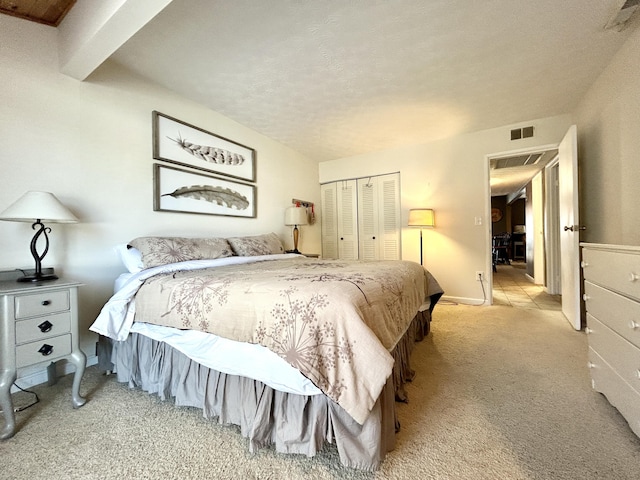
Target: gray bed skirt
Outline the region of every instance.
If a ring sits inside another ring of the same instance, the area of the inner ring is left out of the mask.
[[[361,426],[337,404],[324,395],[307,396],[280,392],[249,378],[224,374],[200,365],[169,345],[138,334],[131,334],[125,342],[114,342],[111,360],[115,367],[118,381],[128,383],[130,388],[139,388],[149,393],[156,394],[163,400],[173,400],[177,406],[197,407],[203,410],[203,416],[223,424],[239,425],[242,436],[249,439],[249,451],[274,445],[277,452],[313,456],[324,447],[325,442],[336,444],[341,463],[347,467],[371,471],[377,469],[388,451],[392,450],[395,444],[395,434],[399,427],[396,416],[395,400],[408,401],[402,385],[413,378],[414,373],[409,364],[409,357],[415,343],[423,338],[429,331],[430,311],[425,311],[418,314],[403,338],[392,351],[395,361],[393,374],[388,380],[366,421]]]

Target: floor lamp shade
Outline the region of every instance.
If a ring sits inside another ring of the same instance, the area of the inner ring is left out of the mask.
[[[31,242],[30,250],[35,262],[35,270],[33,275],[26,275],[17,281],[30,282],[35,282],[43,280],[52,280],[58,278],[52,274],[42,274],[41,262],[48,251],[49,247],[48,233],[52,230],[42,223],[75,223],[79,220],[52,194],[48,192],[31,191],[26,193],[0,214],[0,220],[23,222],[32,222],[32,229],[37,230]],[[38,241],[43,236],[45,243],[42,253],[38,253],[37,246]]]
[[[435,215],[433,209],[410,209],[409,216],[408,226],[420,228],[420,264],[423,265],[423,241],[422,228],[431,228],[435,226]]]
[[[294,226],[293,232],[294,244],[294,249],[290,253],[300,253],[297,248],[298,244],[299,234],[298,225],[306,225],[308,221],[307,209],[303,207],[299,206],[292,206],[287,208],[285,212],[285,225],[290,226]]]
[[[410,209],[409,214],[409,219],[408,226],[417,227],[435,227],[435,217],[433,209]]]

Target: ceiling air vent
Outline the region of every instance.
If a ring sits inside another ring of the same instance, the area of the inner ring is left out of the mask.
[[[497,169],[518,167],[537,164],[543,156],[544,152],[540,153],[535,153],[502,158],[496,159],[491,159],[490,163],[491,169]]]
[[[525,127],[511,130],[511,140],[516,140],[524,138],[528,138],[533,137],[533,133],[534,129],[533,126],[527,126],[529,127]]]

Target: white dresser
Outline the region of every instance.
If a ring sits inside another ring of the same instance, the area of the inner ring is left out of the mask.
[[[582,243],[582,264],[584,276],[584,296],[587,314],[587,329],[589,344],[589,364],[593,388],[597,391],[603,393],[611,404],[616,407],[625,418],[636,435],[640,436],[640,247]]]
[[[41,364],[45,365],[65,358],[76,367],[72,388],[72,407],[77,408],[83,405],[86,400],[80,396],[79,389],[86,364],[86,357],[79,347],[78,328],[77,288],[82,284],[62,279],[45,282],[19,283],[14,280],[0,281],[0,405],[5,421],[3,427],[0,423],[0,441],[14,436],[16,424],[10,389],[20,369]]]

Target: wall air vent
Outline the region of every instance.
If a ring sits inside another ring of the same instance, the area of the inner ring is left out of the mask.
[[[540,153],[536,153],[502,158],[492,159],[490,161],[490,168],[495,170],[496,169],[509,168],[525,166],[530,165],[534,165],[538,163],[544,154],[544,152]]]
[[[640,10],[640,0],[626,0],[622,6],[613,14],[605,26],[604,29],[612,29],[618,31],[624,30]]]
[[[533,137],[534,127],[532,126],[527,126],[529,127],[525,127],[511,130],[511,140],[516,140],[524,138],[528,138]]]

